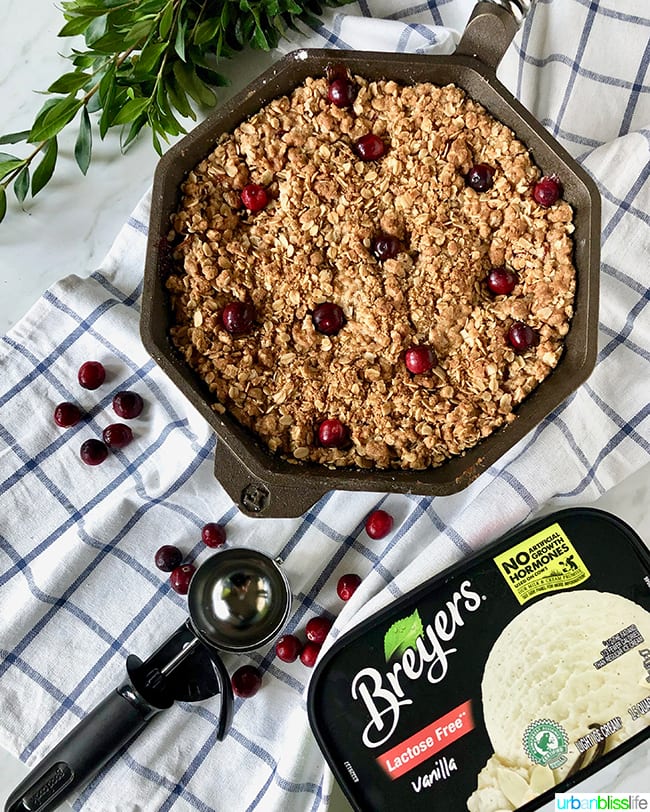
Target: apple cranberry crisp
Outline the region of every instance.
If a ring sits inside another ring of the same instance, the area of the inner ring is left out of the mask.
[[[219,141],[213,151],[187,176],[169,237],[176,265],[166,281],[175,313],[171,340],[214,395],[214,409],[231,414],[273,451],[293,461],[365,468],[421,469],[440,465],[516,418],[516,407],[557,365],[571,320],[575,285],[571,235],[573,214],[557,177],[542,177],[523,143],[456,86],[400,85],[392,81],[368,81],[336,67],[327,78],[310,78],[290,95],[274,100]]]

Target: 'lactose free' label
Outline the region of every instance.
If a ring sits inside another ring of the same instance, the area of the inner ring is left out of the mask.
[[[571,542],[558,523],[555,523],[494,558],[495,563],[521,605],[542,594],[576,586],[589,578],[590,573]]]

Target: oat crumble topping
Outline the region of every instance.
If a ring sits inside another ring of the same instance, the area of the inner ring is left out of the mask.
[[[212,153],[188,174],[170,235],[176,266],[167,281],[176,320],[171,332],[173,342],[215,396],[214,409],[228,412],[260,438],[270,451],[295,461],[365,468],[421,469],[440,465],[515,418],[515,408],[557,365],[571,320],[575,286],[571,207],[562,200],[546,208],[535,202],[530,191],[541,174],[516,136],[457,87],[422,84],[403,87],[392,81],[370,82],[356,75],[357,94],[352,107],[341,109],[328,102],[326,78],[308,79],[289,96],[274,100],[219,141]],[[251,332],[234,336],[223,328],[220,312],[233,300],[254,306],[255,322]],[[331,337],[315,330],[311,312],[324,301],[339,304],[346,318],[341,330]],[[318,442],[318,425],[336,417],[350,430],[351,443],[345,448],[324,448]],[[404,352],[414,345],[428,345],[435,352],[435,367],[414,376],[404,365]],[[506,265],[519,279],[511,294],[494,296],[484,284],[490,268]],[[540,341],[525,352],[515,352],[506,337],[511,324],[519,319],[534,329]],[[351,148],[355,140],[370,132],[381,137],[388,149],[378,160],[361,161]],[[492,188],[480,193],[466,185],[465,176],[477,162],[495,168]],[[251,182],[265,187],[270,201],[260,211],[248,211],[241,203],[241,189]],[[398,237],[403,251],[379,262],[370,247],[379,234]]]

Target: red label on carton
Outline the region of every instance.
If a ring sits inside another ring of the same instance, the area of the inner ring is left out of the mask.
[[[396,779],[422,763],[467,733],[474,729],[474,723],[471,710],[471,701],[468,700],[383,754],[377,758],[378,762],[391,779]]]

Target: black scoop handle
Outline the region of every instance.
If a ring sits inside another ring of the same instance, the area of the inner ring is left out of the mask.
[[[34,768],[9,797],[5,806],[5,812],[45,812],[56,809],[72,792],[81,788],[95,776],[113,756],[139,733],[158,710],[141,701],[128,684],[115,690],[78,723],[68,735]]]

